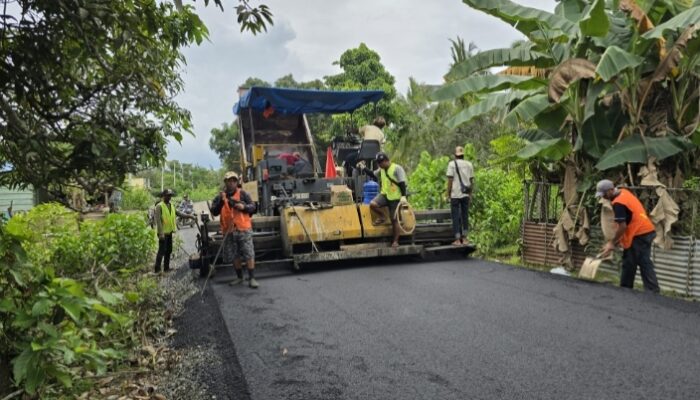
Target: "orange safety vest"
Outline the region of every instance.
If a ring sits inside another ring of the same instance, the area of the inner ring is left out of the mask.
[[[238,231],[246,231],[252,229],[252,222],[251,217],[247,212],[238,210],[230,207],[227,199],[223,199],[223,206],[221,211],[220,220],[222,231],[224,234],[229,232]],[[240,201],[241,194],[241,190],[237,190],[233,197],[235,201]]]
[[[655,228],[648,216],[643,206],[636,196],[627,189],[620,189],[620,194],[612,200],[612,204],[620,204],[625,206],[632,213],[632,217],[620,241],[623,248],[626,249],[630,248],[633,240],[635,236],[639,236],[653,232]]]

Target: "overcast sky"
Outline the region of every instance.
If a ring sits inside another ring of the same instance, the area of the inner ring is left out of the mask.
[[[209,146],[210,129],[235,120],[231,110],[237,99],[236,89],[247,77],[254,76],[271,82],[291,72],[297,81],[306,81],[338,73],[340,68],[332,65],[345,50],[356,47],[362,42],[380,54],[382,63],[395,78],[398,91],[405,94],[410,76],[423,83],[440,84],[451,60],[449,39],[460,36],[467,42],[473,41],[480,50],[505,47],[522,37],[517,31],[501,21],[468,7],[458,0],[262,0],[272,9],[275,24],[268,32],[256,36],[240,32],[232,6],[238,1],[223,0],[228,9],[224,12],[214,6],[204,7],[202,0],[192,3],[209,29],[209,42],[183,50],[188,62],[183,71],[185,91],[177,97],[180,104],[192,112],[196,137],[186,135],[181,143],[169,143],[168,158],[218,169],[220,162]],[[552,11],[556,3],[552,0],[516,0],[521,4]]]

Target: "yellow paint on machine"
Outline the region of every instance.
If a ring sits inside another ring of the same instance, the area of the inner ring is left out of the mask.
[[[309,236],[315,242],[352,239],[362,238],[362,229],[355,204],[335,206],[330,208],[312,209],[306,206],[297,206],[285,208],[282,215],[286,229],[288,244],[295,244],[310,243]],[[304,228],[309,235],[305,233]]]
[[[384,207],[382,218],[384,219],[384,223],[377,225],[373,224],[377,217],[372,213],[369,204],[361,204],[358,205],[361,222],[364,229],[364,237],[367,238],[392,237],[392,227],[388,213],[388,208]],[[415,216],[410,216],[414,220],[412,220],[415,225]],[[404,215],[404,218],[409,218],[408,215]],[[409,236],[411,235],[406,235],[402,234],[402,236]]]

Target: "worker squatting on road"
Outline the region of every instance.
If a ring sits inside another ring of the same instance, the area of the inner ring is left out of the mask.
[[[165,189],[161,194],[162,200],[155,205],[154,214],[155,225],[159,241],[158,250],[154,269],[155,273],[160,273],[161,269],[161,261],[163,264],[163,271],[167,273],[170,269],[170,260],[172,252],[173,234],[177,229],[176,222],[176,216],[195,219],[194,215],[181,212],[176,209],[170,201],[175,192],[171,189]]]
[[[458,145],[455,150],[455,159],[449,163],[446,171],[447,179],[447,196],[450,200],[451,214],[453,230],[455,239],[452,244],[457,246],[469,244],[467,237],[468,232],[469,210],[474,179],[474,173],[472,164],[468,161],[464,160],[464,148]],[[459,185],[455,184],[455,174]]]
[[[227,172],[224,177],[225,188],[214,199],[210,210],[214,216],[220,216],[221,231],[224,236],[223,246],[224,262],[233,264],[237,277],[230,283],[232,286],[244,283],[241,259],[245,259],[249,277],[249,288],[256,288],[260,287],[254,276],[255,261],[254,256],[254,249],[252,237],[252,222],[251,215],[256,212],[256,206],[249,194],[238,187],[239,177],[235,172]]]
[[[379,180],[380,188],[380,192],[370,203],[370,208],[376,213],[381,215],[383,207],[388,207],[393,230],[392,247],[398,247],[400,234],[397,210],[401,204],[409,204],[406,198],[407,194],[407,178],[404,169],[399,165],[391,162],[388,156],[383,152],[378,152],[375,158],[379,169],[373,172],[365,168],[364,172],[369,176]],[[384,222],[383,218],[377,218],[374,222],[376,225]]]
[[[659,293],[659,288],[654,265],[651,259],[651,245],[656,235],[654,226],[638,198],[629,190],[622,188],[616,188],[611,180],[601,180],[597,185],[596,197],[602,197],[612,202],[614,217],[617,227],[614,237],[604,245],[601,256],[606,257],[619,245],[623,247],[623,255],[620,282],[621,287],[633,288],[637,267],[639,266],[642,279],[645,290]]]

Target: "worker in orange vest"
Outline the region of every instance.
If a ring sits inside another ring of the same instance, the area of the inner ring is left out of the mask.
[[[238,187],[239,177],[235,172],[227,172],[224,177],[225,187],[212,202],[211,211],[214,216],[220,216],[221,229],[225,239],[223,244],[224,262],[232,262],[237,276],[229,285],[238,285],[243,283],[242,259],[245,259],[249,277],[249,287],[256,289],[260,286],[254,276],[255,263],[254,258],[254,250],[252,236],[252,220],[251,215],[256,212],[256,206],[249,194]]]
[[[648,216],[644,207],[636,196],[629,190],[622,188],[616,188],[613,182],[607,179],[598,182],[597,187],[596,197],[602,197],[612,202],[614,217],[617,227],[614,237],[603,246],[602,257],[608,256],[618,246],[623,247],[623,256],[620,280],[620,287],[633,288],[637,267],[639,267],[645,290],[659,293],[659,288],[654,265],[651,259],[651,245],[656,235],[654,226]]]

